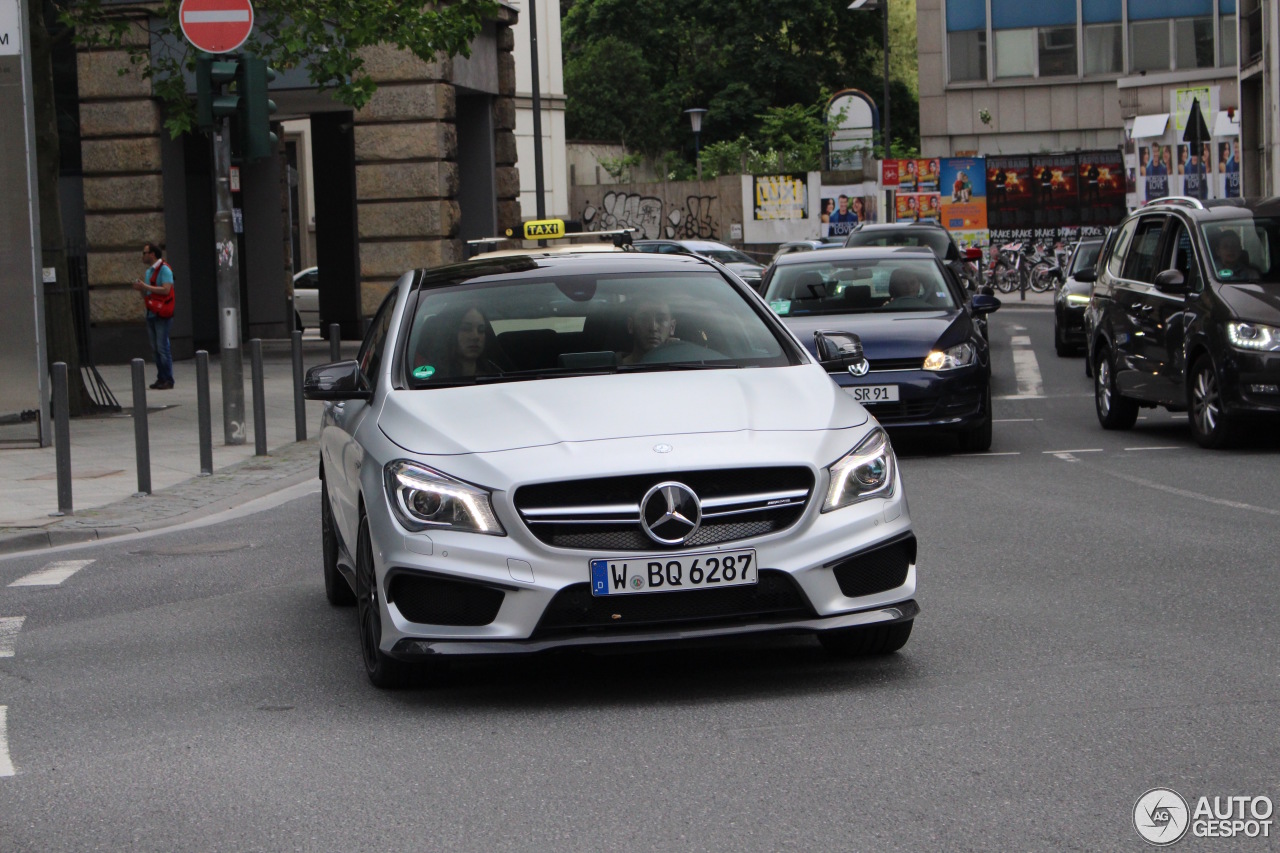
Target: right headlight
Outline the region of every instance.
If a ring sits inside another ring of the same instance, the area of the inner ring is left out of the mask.
[[[418,531],[444,529],[474,532],[491,535],[506,535],[492,509],[489,492],[450,477],[418,463],[403,460],[389,463],[385,470],[386,485],[392,509],[400,523],[409,530]]]
[[[822,512],[835,510],[869,498],[885,498],[893,495],[896,459],[887,434],[877,427],[858,446],[829,467],[830,484]]]
[[[1232,345],[1238,348],[1255,351],[1280,351],[1280,329],[1262,324],[1239,322],[1228,322],[1226,326],[1228,337]]]

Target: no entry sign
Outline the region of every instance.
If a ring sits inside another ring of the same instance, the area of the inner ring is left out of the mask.
[[[253,27],[253,11],[250,0],[182,0],[179,12],[180,24],[185,37],[197,48],[211,54],[227,53],[238,49],[247,38]]]

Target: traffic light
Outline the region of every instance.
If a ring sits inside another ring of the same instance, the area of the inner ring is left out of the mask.
[[[269,158],[275,154],[277,137],[270,129],[270,116],[276,112],[277,106],[268,96],[268,84],[277,75],[261,58],[237,55],[225,60],[206,55],[196,59],[197,125],[201,131],[216,131],[222,118],[231,117],[234,154],[240,161],[249,162]]]

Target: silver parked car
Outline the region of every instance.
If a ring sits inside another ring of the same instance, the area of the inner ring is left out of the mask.
[[[810,632],[838,654],[895,652],[907,641],[916,612],[916,543],[892,446],[885,432],[826,372],[865,364],[856,337],[824,330],[818,342],[819,363],[753,292],[718,266],[697,256],[597,252],[500,257],[405,274],[376,313],[356,360],[312,368],[305,383],[307,398],[327,401],[319,433],[324,582],[332,604],[356,604],[364,664],[374,685],[393,686],[448,656],[527,653],[565,647],[713,638],[760,632]]]
[[[642,252],[669,254],[687,252],[709,258],[723,264],[755,289],[759,290],[765,266],[740,250],[719,242],[707,240],[669,240],[646,239],[634,241],[635,250]]]

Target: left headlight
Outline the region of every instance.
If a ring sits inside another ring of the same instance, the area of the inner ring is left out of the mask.
[[[1066,295],[1066,302],[1072,305],[1087,305],[1090,301],[1090,295],[1085,294],[1070,293]]]
[[[385,467],[386,486],[393,511],[401,524],[411,530],[447,529],[494,535],[505,535],[505,531],[493,512],[489,492],[458,480],[422,465],[407,461],[394,461]]]
[[[942,371],[955,369],[973,364],[976,358],[976,347],[970,343],[963,343],[944,350],[932,350],[925,359],[923,366],[925,370],[936,371]]]
[[[1255,351],[1280,351],[1280,329],[1262,324],[1234,322],[1228,322],[1226,326],[1230,343],[1237,348]]]
[[[869,498],[887,498],[893,495],[896,459],[887,434],[877,427],[856,448],[829,467],[830,485],[822,513],[835,510]]]

